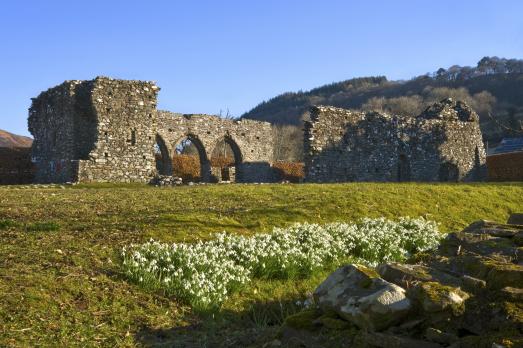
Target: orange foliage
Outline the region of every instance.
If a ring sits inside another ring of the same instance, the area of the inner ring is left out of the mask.
[[[510,153],[491,155],[486,158],[488,174],[488,179],[492,181],[523,181],[523,152],[513,152],[515,153]]]
[[[216,157],[212,157],[210,162],[212,167],[224,168],[227,167],[234,166],[235,163],[234,158],[230,157],[220,156],[214,156]]]
[[[182,178],[184,182],[191,181],[199,181],[201,178],[200,160],[198,156],[185,155],[181,154],[175,154],[172,160],[173,176],[177,176]]]
[[[280,180],[286,180],[292,182],[297,182],[301,181],[304,177],[304,163],[298,162],[288,162],[278,161],[273,164],[273,167],[276,171],[280,177]]]

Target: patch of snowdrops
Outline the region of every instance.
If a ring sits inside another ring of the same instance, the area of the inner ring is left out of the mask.
[[[355,261],[372,265],[388,261],[400,261],[417,252],[433,249],[437,246],[441,237],[435,222],[419,218],[404,217],[395,222],[384,218],[372,219],[367,218],[355,223],[331,223],[323,225],[303,223],[299,223],[287,228],[275,228],[272,233],[246,237],[223,233],[217,234],[213,240],[191,244],[185,243],[167,244],[152,240],[140,245],[132,245],[122,250],[124,273],[132,280],[152,289],[162,289],[192,306],[204,309],[220,306],[232,292],[236,291],[254,278],[290,278],[310,276],[313,272],[349,258]]]

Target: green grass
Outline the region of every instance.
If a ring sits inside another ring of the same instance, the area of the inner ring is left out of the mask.
[[[523,184],[392,184],[353,183],[325,185],[225,185],[182,187],[165,189],[136,185],[80,185],[64,188],[0,187],[0,346],[130,346],[160,344],[183,346],[215,346],[217,342],[232,345],[246,346],[260,335],[270,335],[285,315],[297,310],[294,305],[295,300],[302,299],[327,275],[327,271],[315,275],[310,279],[286,281],[258,281],[230,299],[219,314],[195,313],[172,298],[145,290],[124,280],[119,267],[118,252],[123,245],[147,241],[150,237],[164,241],[191,241],[210,238],[213,232],[227,231],[246,235],[270,231],[273,226],[286,226],[296,222],[326,222],[356,220],[362,217],[424,216],[440,223],[440,229],[445,232],[459,229],[477,219],[505,221],[510,213],[523,210]]]

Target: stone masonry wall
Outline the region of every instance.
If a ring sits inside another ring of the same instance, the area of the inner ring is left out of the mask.
[[[154,175],[155,163],[153,148],[156,134],[156,98],[159,88],[150,82],[117,80],[102,77],[89,81],[67,81],[42,93],[34,99],[29,112],[29,129],[35,138],[32,149],[33,159],[37,168],[35,178],[35,182],[101,181],[138,182],[146,182]]]
[[[114,80],[106,78],[97,78],[91,96],[91,102],[97,116],[97,139],[86,160],[81,160],[79,166],[78,181],[141,182],[148,182],[155,174],[156,168],[153,148],[156,141],[157,124],[156,111],[156,101],[159,88],[151,82]]]
[[[435,104],[417,117],[398,117],[372,112],[359,112],[331,107],[320,106],[311,108],[311,120],[305,124],[305,163],[306,181],[315,182],[368,181],[464,181],[481,180],[485,178],[485,154],[477,115],[465,104],[448,99]]]
[[[32,156],[37,169],[35,176],[35,182],[57,182],[76,181],[77,175],[78,159],[76,155],[77,142],[74,117],[77,105],[75,101],[77,91],[91,88],[91,83],[78,81],[67,81],[60,85],[40,94],[37,98],[32,99],[28,122],[30,132],[33,134],[34,140],[32,147]],[[94,123],[93,114],[91,114],[86,116]],[[88,129],[84,129],[84,135],[88,137]]]
[[[152,82],[121,80],[102,77],[89,81],[67,81],[42,93],[34,99],[29,112],[29,129],[35,138],[32,152],[33,160],[36,166],[36,182],[43,182],[150,182],[158,174],[156,169],[155,144],[160,144],[165,168],[172,170],[172,157],[175,145],[182,139],[188,137],[196,144],[200,151],[203,181],[211,181],[211,171],[209,159],[218,142],[226,140],[235,152],[236,166],[232,171],[237,181],[248,182],[265,182],[274,180],[272,166],[273,141],[270,123],[251,120],[234,121],[207,115],[184,115],[156,110],[158,87]]]
[[[158,111],[158,134],[164,144],[167,151],[164,157],[171,158],[176,145],[185,138],[190,138],[198,148],[203,170],[202,177],[204,181],[209,181],[211,174],[210,159],[214,149],[224,139],[230,144],[234,151],[237,164],[235,176],[237,181],[244,182],[263,182],[272,181],[273,177],[271,165],[272,161],[273,141],[270,123],[245,119],[239,120],[230,120],[221,118],[217,116],[198,114],[185,115],[163,111]]]

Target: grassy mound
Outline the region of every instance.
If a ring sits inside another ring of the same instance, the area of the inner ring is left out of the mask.
[[[104,346],[170,343],[180,346],[213,346],[213,342],[246,347],[299,308],[295,300],[306,296],[325,276],[325,272],[314,273],[310,279],[272,280],[257,280],[247,289],[241,291],[227,300],[219,317],[205,319],[161,292],[148,291],[125,281],[117,259],[119,250],[132,243],[143,243],[152,238],[165,242],[208,240],[212,234],[224,231],[244,235],[271,231],[273,227],[287,227],[296,222],[324,223],[382,217],[395,219],[401,216],[422,216],[440,223],[440,231],[447,232],[460,229],[474,220],[485,219],[504,221],[510,213],[522,210],[523,184],[390,184],[353,183],[326,185],[227,185],[183,187],[162,189],[138,185],[80,185],[66,188],[0,187],[0,346],[51,346],[60,345]]]

